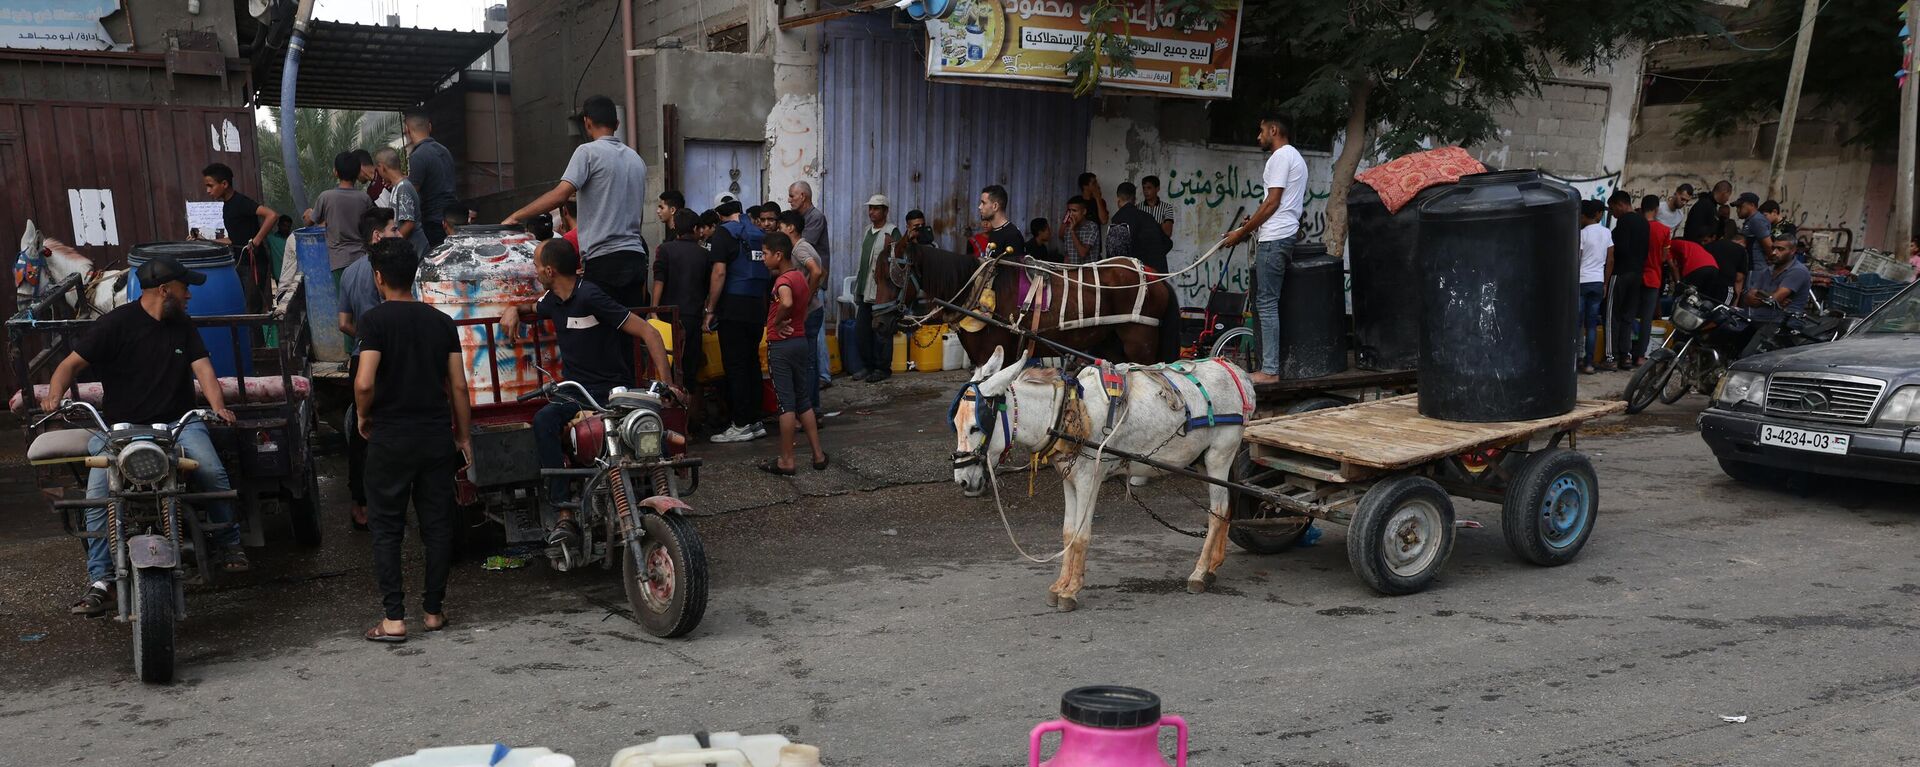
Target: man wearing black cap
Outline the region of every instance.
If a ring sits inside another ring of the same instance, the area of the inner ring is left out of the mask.
[[[188,318],[189,285],[202,285],[207,277],[162,254],[139,267],[136,274],[142,292],[137,301],[117,307],[97,320],[84,340],[56,368],[41,406],[47,411],[55,410],[81,370],[92,367],[104,391],[101,413],[109,423],[155,424],[171,423],[196,406],[194,385],[197,381],[209,407],[220,420],[231,423],[235,416],[225,408],[218,380],[200,336]],[[203,422],[196,420],[182,428],[176,442],[187,457],[199,462],[190,482],[197,492],[230,490],[227,474]],[[114,577],[108,540],[101,538],[85,539],[89,587],[71,607],[71,613],[94,618],[109,611],[115,593],[108,582]],[[236,526],[212,534],[209,561],[227,572],[243,572],[250,568]],[[104,498],[108,493],[108,469],[93,469],[89,475],[88,498]],[[210,521],[217,524],[232,522],[231,504],[212,501],[204,506]],[[85,522],[89,531],[102,531],[106,524],[106,508],[88,509]],[[89,445],[97,455],[106,445],[98,435]]]

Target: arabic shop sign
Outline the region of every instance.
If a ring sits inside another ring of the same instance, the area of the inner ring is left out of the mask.
[[[1073,82],[1065,67],[1073,52],[1088,35],[1094,0],[960,0],[950,17],[926,21],[929,38],[927,61],[929,78],[948,81],[1021,83],[1066,86]],[[1128,20],[1135,71],[1124,76],[1109,66],[1102,69],[1102,87],[1206,98],[1230,98],[1239,34],[1239,2],[1225,11],[1218,25],[1182,30],[1175,25],[1174,15],[1158,0],[1130,0]]]
[[[0,0],[0,48],[24,49],[109,50],[115,47],[101,23],[101,18],[120,10],[119,0]]]

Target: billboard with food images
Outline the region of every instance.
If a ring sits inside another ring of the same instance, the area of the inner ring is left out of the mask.
[[[958,0],[950,16],[928,20],[927,68],[930,79],[963,82],[1070,86],[1073,80],[1065,65],[1088,35],[1096,0]],[[1109,27],[1115,35],[1130,34],[1134,71],[1124,74],[1103,61],[1102,87],[1205,98],[1230,98],[1239,37],[1240,2],[1232,2],[1217,23],[1182,30],[1160,0],[1131,0],[1125,3],[1125,20]]]

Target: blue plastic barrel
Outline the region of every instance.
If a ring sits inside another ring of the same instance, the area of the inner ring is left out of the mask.
[[[232,253],[228,246],[202,241],[140,244],[131,249],[128,258],[129,268],[136,270],[155,256],[170,255],[189,269],[204,273],[208,277],[205,284],[192,287],[187,311],[192,317],[246,314],[245,296]],[[199,330],[217,375],[224,377],[252,374],[252,346],[251,327],[206,327]],[[128,280],[128,300],[138,300],[141,290],[136,277]],[[239,336],[238,351],[234,340],[236,332]]]
[[[347,340],[338,327],[338,300],[336,286],[332,276],[325,226],[313,226],[297,229],[293,232],[299,271],[304,277],[308,321],[315,360],[327,362],[344,362],[347,358]]]

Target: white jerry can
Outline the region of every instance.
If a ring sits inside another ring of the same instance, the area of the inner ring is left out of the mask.
[[[783,736],[775,734],[743,736],[735,731],[709,734],[707,747],[702,747],[695,735],[677,735],[661,737],[651,742],[623,749],[612,758],[611,767],[692,767],[698,765],[715,765],[719,767],[820,767],[819,752],[816,747],[792,743]]]
[[[943,370],[953,370],[970,369],[969,360],[956,332],[950,330],[942,336],[943,352]]]
[[[489,767],[575,767],[575,760],[542,747],[528,747],[508,749],[502,745],[491,744],[432,748],[419,750],[412,755],[378,762],[372,767]]]

